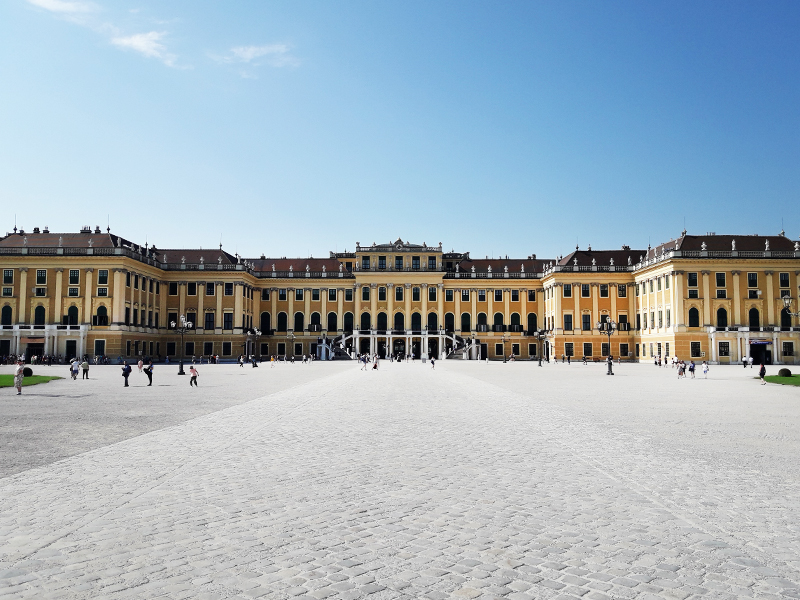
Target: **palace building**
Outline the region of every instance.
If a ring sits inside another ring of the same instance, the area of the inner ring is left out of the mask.
[[[752,356],[756,362],[797,365],[800,330],[797,304],[800,243],[781,235],[681,235],[654,248],[606,250],[580,249],[555,258],[472,258],[468,252],[445,252],[441,247],[402,241],[356,247],[354,252],[333,252],[326,258],[244,258],[221,249],[164,249],[136,244],[110,232],[87,227],[76,233],[15,230],[0,239],[2,271],[0,354],[132,357],[275,355],[314,355],[321,359],[346,358],[363,352],[465,359],[556,358],[603,360],[605,356],[640,361],[674,357],[727,364]],[[182,337],[177,330],[182,317],[192,326]]]

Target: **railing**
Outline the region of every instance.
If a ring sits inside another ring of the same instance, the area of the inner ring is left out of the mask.
[[[505,278],[524,279],[539,279],[544,274],[533,272],[505,272],[501,271],[497,272],[448,271],[447,271],[445,271],[443,279],[477,279],[490,278],[501,279]]]
[[[643,269],[668,259],[697,258],[800,258],[800,251],[772,251],[768,250],[756,251],[740,251],[732,250],[728,251],[696,250],[671,250],[660,255],[644,260],[633,267],[634,272]]]

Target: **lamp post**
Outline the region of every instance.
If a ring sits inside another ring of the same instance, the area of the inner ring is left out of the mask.
[[[608,320],[601,322],[599,320],[596,324],[597,330],[602,334],[606,334],[608,341],[609,351],[607,361],[608,368],[607,375],[614,375],[612,367],[613,361],[611,354],[610,342],[610,338],[612,334],[616,333],[617,329],[617,323],[612,320]]]
[[[507,358],[506,347],[505,345],[508,338],[508,334],[504,333],[502,335],[503,351],[504,358],[503,356],[503,362],[505,363],[507,362]]]
[[[171,328],[181,335],[181,349],[179,367],[178,375],[185,375],[183,362],[184,358],[184,336],[193,326],[193,322],[186,320],[185,315],[180,315],[180,325],[179,327],[175,321],[170,322]]]
[[[294,341],[296,336],[295,335],[293,331],[289,331],[290,345],[291,355],[293,358],[294,354]]]
[[[262,333],[258,328],[251,328],[247,330],[246,329],[247,339],[248,342],[252,338],[254,343],[257,348],[258,344],[258,340]],[[258,360],[260,363],[260,350],[257,352],[253,351],[258,356]],[[245,354],[247,349],[245,345]]]
[[[791,317],[796,317],[800,316],[800,312],[791,312],[791,307],[793,300],[791,297],[784,297],[783,300],[784,308],[787,314]]]

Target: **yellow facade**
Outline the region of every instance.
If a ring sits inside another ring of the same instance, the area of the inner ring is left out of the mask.
[[[368,353],[477,359],[534,358],[603,360],[607,354],[629,360],[653,360],[658,356],[729,363],[751,355],[758,360],[796,364],[800,333],[798,319],[785,314],[782,296],[797,298],[800,244],[782,236],[682,236],[652,250],[578,250],[556,259],[474,259],[467,253],[443,252],[442,247],[395,242],[361,247],[350,253],[331,253],[327,259],[244,258],[216,249],[160,249],[137,245],[108,232],[86,228],[79,233],[15,232],[0,239],[3,282],[0,354],[106,355],[112,358],[147,356],[175,359],[181,356],[312,355],[326,358]],[[184,314],[194,325],[183,339],[170,326]],[[606,320],[619,324],[610,340],[596,325]]]

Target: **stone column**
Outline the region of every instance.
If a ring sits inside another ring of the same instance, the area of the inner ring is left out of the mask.
[[[343,330],[344,330],[343,316],[344,312],[343,310],[344,294],[345,290],[343,289],[337,289],[337,328]]]
[[[494,323],[494,309],[493,305],[494,299],[494,289],[487,289],[487,323],[489,326],[489,330],[492,331],[492,327]]]
[[[437,319],[440,328],[444,327],[444,296],[443,283],[437,283],[437,305],[438,319]],[[443,347],[439,349],[443,354]],[[439,345],[443,344],[443,340],[441,340]]]
[[[307,328],[310,324],[311,318],[311,288],[304,288],[304,323]]]
[[[454,331],[461,335],[461,289],[457,289],[454,291],[455,305],[455,316]]]
[[[53,309],[53,314],[51,318],[51,322],[57,324],[61,324],[62,320],[63,310],[63,268],[57,268],[56,272],[55,303]]]
[[[504,287],[503,292],[504,305],[504,309],[503,321],[505,325],[510,325],[510,290]]]
[[[185,316],[186,298],[186,282],[179,282],[178,286],[179,294],[179,314],[178,325],[180,325],[180,314]],[[140,307],[142,302],[139,302]],[[234,292],[235,294],[236,289],[235,287]]]
[[[411,326],[410,319],[411,321],[411,289],[412,285],[410,283],[406,283],[404,287],[405,301],[405,328],[408,330]]]
[[[775,302],[773,282],[773,271],[765,271],[766,287],[765,293],[767,312],[767,325],[779,325],[780,323],[776,322],[775,313]],[[777,353],[777,348],[775,348],[773,353]]]
[[[573,328],[582,331],[582,316],[580,303],[581,299],[581,283],[572,283],[572,289],[574,301],[574,309],[575,315],[573,319]],[[577,348],[576,351],[576,357],[581,356],[577,354]],[[537,345],[537,352],[540,350]],[[541,329],[541,324],[538,325]]]
[[[422,304],[422,313],[421,317],[422,323],[422,327],[423,331],[427,331],[428,315],[428,284],[423,283],[420,287],[421,296]],[[427,346],[425,350],[427,354]]]
[[[376,325],[377,305],[377,283],[370,283],[370,330],[374,329]],[[373,343],[371,340],[371,348]]]
[[[216,307],[215,322],[215,333],[221,333],[223,325],[223,304],[224,286],[224,282],[218,281],[215,284]]]
[[[327,309],[328,289],[320,289],[321,307],[321,325],[322,331],[327,332]]]
[[[93,291],[93,268],[86,268],[85,285],[85,294],[83,322],[90,325],[92,321],[92,315],[93,309],[92,305]]]
[[[287,329],[294,331],[294,310],[295,288],[287,288],[288,311],[287,320]],[[292,352],[294,350],[292,347]]]
[[[711,324],[711,303],[709,279],[710,271],[705,270],[701,271],[703,281],[703,318],[704,320],[703,325],[707,326]]]
[[[118,269],[114,269],[113,274],[113,293],[112,304],[111,325],[122,325],[124,321],[125,285],[125,274],[124,270]]]
[[[278,288],[270,288],[270,324],[272,329],[276,329],[277,323],[277,302]]]
[[[523,331],[527,331],[527,293],[528,293],[527,289],[520,289],[520,307],[521,314],[520,318]]]
[[[477,289],[471,287],[470,292],[470,322],[472,330],[476,330],[477,320]],[[468,334],[472,332],[466,332]]]
[[[27,314],[27,274],[28,268],[20,268],[20,286],[19,290],[20,298],[18,312],[18,323],[24,324],[28,321],[26,320]],[[19,339],[17,339],[17,348],[19,348]]]
[[[355,285],[354,288],[355,314],[354,312],[354,329],[359,330],[361,325],[360,321],[362,296],[363,291],[362,289],[363,285]],[[355,352],[359,354],[360,349],[357,347],[355,347]]]
[[[203,281],[197,283],[197,299],[198,303],[197,310],[197,324],[196,329],[204,329],[205,325],[204,300],[205,294],[205,282]]]
[[[596,330],[595,325],[599,320],[599,285],[596,283],[591,283],[590,286],[592,301],[592,315],[591,324],[593,332],[600,334]]]
[[[734,269],[731,273],[733,284],[733,322],[729,325],[741,325],[741,307],[743,299],[740,294],[740,278],[741,272]]]
[[[387,283],[387,329],[391,329],[393,326],[394,300],[394,296],[395,292],[393,283]]]

